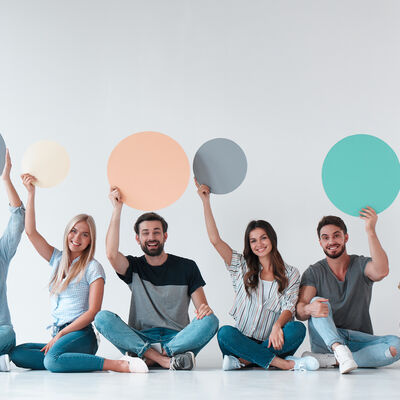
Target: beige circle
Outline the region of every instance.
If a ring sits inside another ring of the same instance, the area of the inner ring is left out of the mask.
[[[177,201],[187,188],[190,176],[190,166],[187,156],[181,146],[174,140],[165,134],[150,131],[136,133],[125,138],[115,147],[110,156],[108,163],[108,177],[111,187],[115,186],[120,189],[124,203],[133,208],[146,211],[164,208]]]
[[[70,160],[67,152],[63,146],[56,142],[44,140],[35,143],[28,147],[22,159],[22,173],[28,173],[36,177],[35,185],[43,188],[55,186],[64,180],[69,172],[70,164]]]

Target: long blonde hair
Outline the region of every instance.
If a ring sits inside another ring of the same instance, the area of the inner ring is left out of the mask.
[[[84,214],[79,214],[70,220],[65,229],[63,243],[63,250],[61,260],[49,284],[51,294],[56,295],[64,291],[72,280],[79,275],[79,281],[82,279],[87,265],[94,257],[96,240],[96,228],[94,220],[90,215]],[[89,232],[91,241],[87,247],[82,253],[79,259],[74,264],[70,265],[72,260],[70,260],[71,251],[70,251],[68,243],[68,235],[74,226],[80,221],[85,221],[89,227]]]

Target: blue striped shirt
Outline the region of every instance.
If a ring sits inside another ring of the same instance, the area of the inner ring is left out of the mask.
[[[279,293],[278,288],[278,282],[274,279],[270,292],[270,297],[263,302],[263,284],[259,278],[258,287],[247,294],[244,283],[244,276],[247,271],[247,265],[243,255],[233,251],[231,265],[226,265],[228,271],[229,271],[235,293],[235,301],[230,313],[236,321],[236,327],[245,335],[263,341],[269,337],[272,327],[284,310],[289,310],[294,315],[296,303],[297,303],[300,281],[300,275],[297,268],[290,266],[285,263],[286,274],[288,278],[288,286],[284,289],[283,293]]]

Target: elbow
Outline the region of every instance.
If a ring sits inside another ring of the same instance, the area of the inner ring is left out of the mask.
[[[210,241],[213,246],[216,247],[217,247],[221,240],[219,236],[214,236],[216,237],[212,236],[214,237],[210,237]]]

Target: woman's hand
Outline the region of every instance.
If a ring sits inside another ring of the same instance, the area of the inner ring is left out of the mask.
[[[47,353],[55,343],[58,339],[59,340],[62,336],[59,331],[59,333],[50,340],[47,345],[43,347],[40,351],[44,352],[45,356]]]
[[[29,194],[30,193],[34,193],[35,191],[35,187],[34,183],[36,180],[37,179],[33,176],[29,174],[21,174],[22,182],[26,188]]]
[[[284,344],[284,336],[282,328],[278,325],[274,324],[269,337],[268,349],[272,345],[275,350],[281,350]]]
[[[210,189],[208,186],[203,184],[201,185],[197,182],[196,178],[194,178],[195,184],[198,190],[197,189],[198,194],[203,202],[209,200],[210,194]]]

